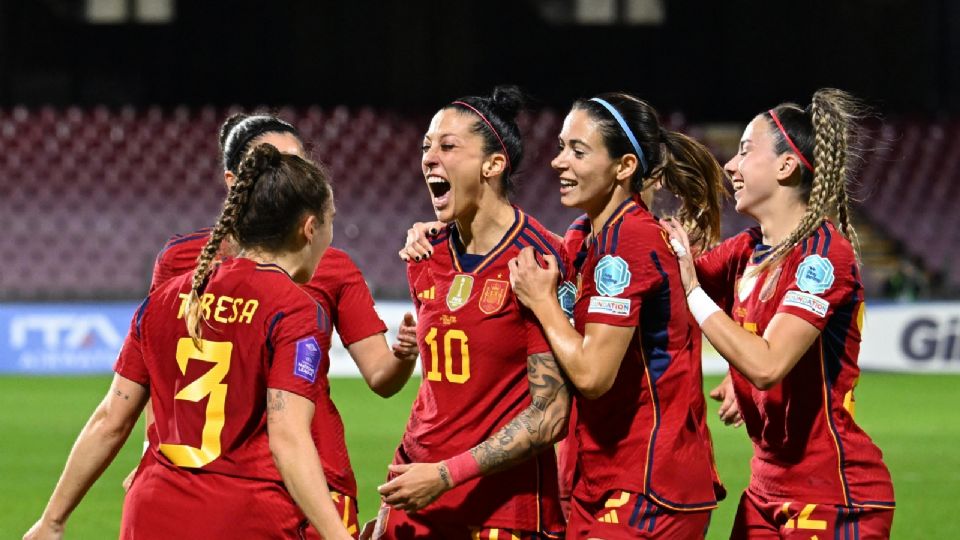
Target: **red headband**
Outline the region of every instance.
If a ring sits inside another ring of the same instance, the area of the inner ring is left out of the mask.
[[[461,105],[467,108],[479,116],[482,121],[488,126],[499,142],[506,160],[507,169],[512,171],[509,154],[501,137],[490,121],[477,109],[469,104],[462,101],[455,101],[451,104]]]
[[[769,113],[790,147],[804,165],[812,172],[815,172],[813,167],[800,151],[786,131],[774,110],[770,108]]]

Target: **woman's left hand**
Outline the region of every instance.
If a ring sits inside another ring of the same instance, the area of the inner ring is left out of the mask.
[[[681,272],[681,278],[685,293],[688,294],[699,285],[697,278],[695,265],[692,250],[690,246],[688,235],[679,222],[671,218],[660,219],[660,224],[668,232],[671,246],[678,259]]]
[[[510,260],[508,264],[510,271],[510,281],[512,289],[521,303],[531,309],[543,302],[555,301],[557,296],[556,288],[560,273],[556,258],[550,254],[542,256],[544,267],[537,260],[536,253],[532,247],[527,247],[522,249],[516,258]]]
[[[440,472],[442,462],[432,463],[393,464],[389,465],[389,473],[399,475],[377,489],[384,502],[396,509],[408,512],[416,511],[426,507],[451,487]]]

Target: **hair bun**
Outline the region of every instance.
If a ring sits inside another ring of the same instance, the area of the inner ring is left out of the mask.
[[[278,149],[269,143],[262,143],[249,151],[242,161],[239,168],[239,174],[243,176],[250,173],[254,177],[258,177],[271,168],[278,167],[281,162],[282,156]]]
[[[221,127],[219,135],[219,141],[220,151],[223,152],[228,138],[235,127],[244,120],[250,116],[245,113],[239,112],[231,115],[225,120]]]
[[[492,96],[492,104],[500,115],[506,120],[514,120],[525,102],[525,97],[522,91],[516,85],[501,85],[494,88]]]

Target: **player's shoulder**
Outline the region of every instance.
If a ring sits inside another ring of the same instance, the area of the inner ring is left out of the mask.
[[[536,250],[545,255],[549,254],[555,256],[558,260],[562,260],[562,254],[564,250],[564,243],[563,239],[545,227],[535,218],[523,212],[518,209],[518,216],[520,220],[520,224],[516,242],[518,247],[532,246]]]
[[[849,240],[843,236],[829,220],[824,220],[814,232],[800,243],[797,248],[802,256],[816,255],[833,261],[846,263],[855,260],[855,251]]]
[[[331,246],[326,249],[321,259],[320,264],[337,265],[348,265],[354,269],[356,265],[348,253],[343,250]]]
[[[282,305],[294,302],[312,301],[312,297],[304,291],[282,267],[272,263],[254,263],[250,268],[252,275],[247,282],[258,289],[270,290],[270,300]],[[245,277],[238,275],[242,280]]]
[[[330,246],[324,253],[311,279],[305,286],[310,287],[329,288],[334,285],[344,283],[356,278],[362,279],[360,271],[354,261],[345,251]]]
[[[168,257],[182,253],[186,251],[199,251],[209,239],[212,229],[210,228],[204,228],[188,233],[175,234],[166,241],[158,254],[158,260],[164,257]]]
[[[570,237],[577,238],[582,238],[586,236],[590,233],[591,225],[588,214],[583,214],[578,217],[568,226],[564,236],[565,239]]]
[[[618,207],[604,226],[601,232],[595,240],[596,246],[601,253],[615,255],[622,252],[640,248],[645,252],[652,250],[659,250],[667,245],[665,241],[665,231],[654,216],[644,207],[631,198]]]
[[[177,305],[176,300],[180,295],[189,293],[192,284],[193,272],[186,272],[179,275],[175,276],[159,285],[156,289],[150,292],[145,303],[155,310],[157,306],[164,306]]]
[[[841,234],[829,220],[824,220],[814,232],[798,244],[793,250],[791,261],[797,268],[797,276],[821,276],[817,279],[831,280],[837,277],[857,274],[857,261],[854,249],[850,241]]]
[[[740,254],[745,255],[750,255],[756,246],[762,243],[762,233],[759,225],[745,229],[738,233],[724,240],[717,245],[706,251],[704,255],[719,254],[723,254],[726,258]]]

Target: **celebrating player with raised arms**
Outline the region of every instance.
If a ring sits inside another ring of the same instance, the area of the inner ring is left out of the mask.
[[[726,165],[735,193],[737,211],[755,218],[760,225],[730,239],[698,259],[694,267],[683,227],[673,222],[663,222],[677,243],[689,305],[709,340],[730,364],[739,409],[754,445],[750,484],[742,497],[731,537],[738,539],[798,538],[889,538],[894,502],[892,483],[879,449],[854,421],[853,390],[859,378],[858,358],[865,299],[857,259],[851,240],[855,233],[849,221],[846,186],[852,154],[850,148],[856,127],[856,104],[846,92],[830,89],[817,90],[808,108],[784,103],[755,117],[744,131],[739,152]]]
[[[149,444],[135,481],[124,502],[121,538],[301,538],[309,522],[327,539],[350,537],[331,499],[310,428],[318,395],[328,391],[323,373],[331,327],[328,314],[297,284],[308,281],[331,239],[334,210],[331,191],[323,173],[312,163],[263,143],[245,158],[194,271],[172,279],[152,292],[138,309],[116,364],[113,384],[75,443],[63,473],[42,516],[25,538],[59,538],[71,512],[120,449],[149,397],[155,413]],[[230,234],[239,246],[237,256],[215,266],[214,259],[223,238]]]
[[[384,500],[374,537],[388,539],[423,538],[537,538],[563,530],[557,494],[557,468],[552,445],[564,435],[570,410],[567,385],[536,320],[518,302],[510,287],[507,262],[526,246],[538,253],[559,255],[560,241],[508,200],[512,179],[524,156],[516,117],[522,98],[516,87],[498,87],[490,97],[465,97],[446,105],[433,118],[423,140],[422,169],[438,219],[449,224],[434,238],[436,252],[428,262],[408,264],[408,279],[418,314],[417,329],[423,368],[423,380],[387,483],[379,489]]]
[[[381,396],[388,397],[399,391],[412,373],[417,353],[412,317],[408,315],[401,325],[398,340],[391,351],[384,337],[386,327],[375,311],[372,296],[358,268],[344,251],[331,247],[324,254],[311,279],[303,286],[326,311],[346,348],[369,386]],[[353,535],[360,534],[357,519],[357,485],[347,451],[343,425],[339,413],[329,395],[324,393],[318,399],[314,422],[314,429],[329,486],[346,525]],[[294,126],[273,115],[262,113],[250,115],[239,113],[228,118],[221,128],[219,141],[223,162],[225,183],[229,186],[236,180],[238,164],[246,151],[257,144],[270,143],[284,153],[304,157],[304,144]],[[192,233],[174,236],[166,244],[156,259],[151,290],[173,277],[190,271],[211,233],[207,228]],[[237,246],[229,236],[220,245],[219,256],[229,256],[236,252]],[[316,534],[309,530],[308,537]]]
[[[700,334],[686,307],[679,269],[664,231],[648,209],[656,191],[665,188],[680,199],[679,217],[698,232],[697,241],[704,245],[715,242],[719,233],[719,214],[723,191],[723,171],[704,146],[681,134],[663,129],[652,106],[628,94],[614,93],[575,102],[559,134],[560,152],[551,165],[559,173],[561,203],[587,212],[570,227],[566,243],[575,255],[576,283],[564,284],[559,302],[555,291],[559,265],[549,256],[544,269],[526,249],[511,265],[511,279],[518,298],[535,312],[562,367],[576,389],[575,471],[567,538],[703,538],[720,489],[713,464],[710,437],[706,426],[700,362]],[[573,326],[561,303],[572,308]]]

